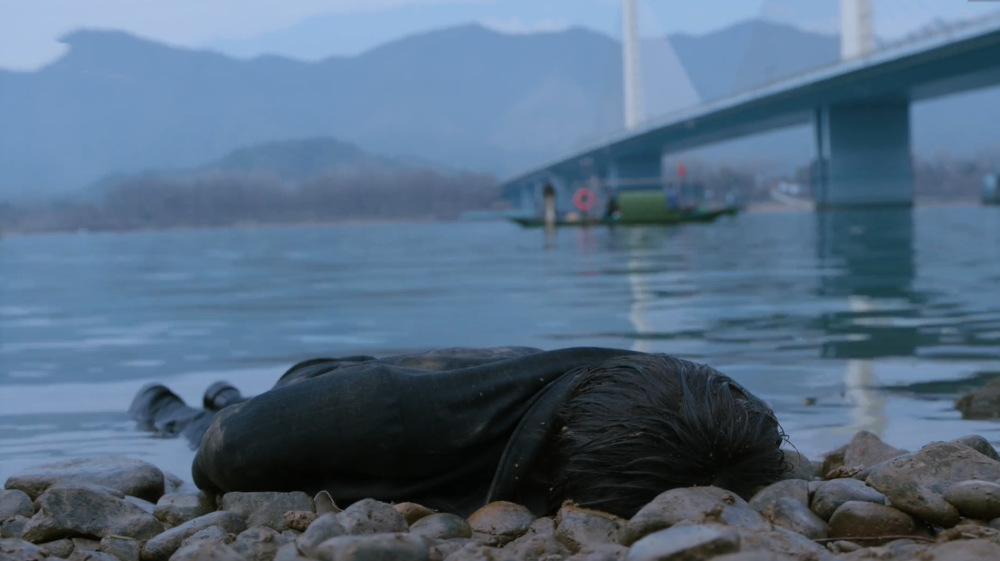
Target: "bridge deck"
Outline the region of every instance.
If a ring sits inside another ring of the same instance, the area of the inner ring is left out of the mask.
[[[549,172],[571,171],[577,169],[579,160],[588,159],[599,165],[615,158],[682,150],[779,128],[808,122],[814,109],[829,104],[884,100],[918,101],[1000,84],[1000,17],[994,16],[956,29],[880,50],[866,56],[819,68],[757,88],[644,123],[635,129],[619,133],[592,143],[507,180],[504,184],[509,185],[531,179]]]

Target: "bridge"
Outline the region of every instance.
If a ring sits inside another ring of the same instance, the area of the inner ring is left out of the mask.
[[[640,122],[640,99],[637,84],[638,34],[636,30],[634,0],[623,0],[624,39],[623,44],[626,130],[514,176],[503,183],[504,192],[517,194],[531,207],[546,183],[555,187],[559,207],[568,209],[571,193],[582,184],[616,187],[630,185],[663,186],[662,159],[667,154],[791,126],[812,124],[815,149],[811,180],[817,208],[888,207],[913,205],[914,196],[910,122],[910,103],[1000,84],[1000,19],[997,15],[970,21],[935,34],[875,50],[870,0],[841,0],[841,58],[839,62],[657,119]]]

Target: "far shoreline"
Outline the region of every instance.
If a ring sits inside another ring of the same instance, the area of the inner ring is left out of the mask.
[[[445,219],[433,217],[418,217],[399,218],[363,218],[332,221],[311,221],[288,223],[251,222],[220,226],[185,226],[145,227],[115,230],[111,229],[90,230],[86,229],[41,231],[0,231],[0,238],[45,237],[80,235],[99,235],[116,234],[120,235],[167,232],[250,230],[261,229],[325,228],[379,226],[394,224],[418,224],[464,222],[479,222],[480,220]],[[775,202],[764,202],[749,204],[741,213],[751,214],[792,213],[815,212],[812,204],[796,206]],[[918,199],[913,208],[961,207],[982,205],[980,201],[973,199],[950,200]]]

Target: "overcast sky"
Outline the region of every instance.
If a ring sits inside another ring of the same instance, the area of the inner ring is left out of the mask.
[[[210,48],[240,57],[268,53],[312,60],[335,54],[357,54],[385,42],[422,31],[475,21],[504,32],[518,33],[564,29],[570,26],[584,26],[616,37],[620,36],[620,0],[0,0],[0,68],[32,70],[59,57],[65,48],[57,38],[77,28],[114,28],[171,44],[199,48]],[[739,21],[759,17],[793,24],[806,29],[834,33],[839,25],[839,0],[639,0],[644,35],[684,32],[698,34],[719,29]],[[967,17],[999,9],[999,2],[956,0],[875,0],[877,34],[891,37],[932,21],[936,17],[946,18]]]

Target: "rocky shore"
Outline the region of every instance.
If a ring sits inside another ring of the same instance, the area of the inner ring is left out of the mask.
[[[760,490],[748,501],[716,487],[682,488],[662,493],[629,520],[566,503],[555,516],[536,518],[524,506],[503,502],[488,504],[466,519],[411,503],[392,505],[368,499],[341,510],[324,491],[314,497],[301,493],[232,493],[210,496],[145,462],[129,458],[105,457],[56,463],[30,469],[8,478],[0,495],[0,560],[143,561],[243,560],[273,561],[634,561],[893,560],[952,561],[1000,559],[1000,455],[983,437],[975,436],[929,444],[914,452],[894,448],[863,431],[847,445],[813,461],[793,451],[786,451],[790,468],[785,479]]]

